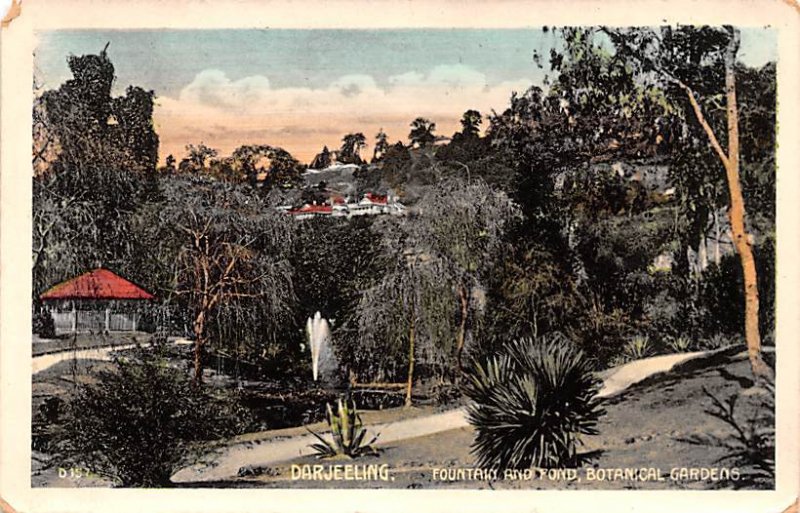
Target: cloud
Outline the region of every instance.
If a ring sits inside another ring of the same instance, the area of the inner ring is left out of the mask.
[[[210,69],[200,72],[175,98],[159,97],[155,117],[162,143],[162,158],[169,153],[182,157],[184,145],[202,140],[225,153],[244,143],[263,143],[281,146],[307,162],[324,145],[337,147],[343,134],[359,130],[370,138],[382,127],[394,140],[407,138],[409,122],[418,116],[428,117],[437,123],[438,133],[449,136],[457,127],[461,114],[470,107],[488,114],[492,108],[504,108],[512,91],[522,91],[533,83],[528,79],[489,85],[486,75],[473,68],[462,65],[442,65],[433,68],[426,73],[410,72],[389,77],[381,87],[372,76],[360,74],[333,77],[328,86],[314,89],[305,87],[273,88],[267,76],[259,74],[232,81],[223,71]]]

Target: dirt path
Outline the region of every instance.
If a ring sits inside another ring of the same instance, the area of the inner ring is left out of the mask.
[[[111,353],[122,350],[134,348],[137,344],[128,344],[124,345],[120,345],[86,349],[66,350],[32,357],[32,374],[34,375],[43,371],[62,361],[70,359],[81,359],[102,360],[106,361],[111,360]]]
[[[240,468],[270,465],[313,453],[309,446],[317,440],[310,434],[305,434],[288,438],[262,442],[257,440],[252,442],[230,446],[208,456],[210,460],[207,464],[200,464],[185,468],[173,475],[172,482],[179,483],[226,480],[237,476]],[[617,394],[630,386],[656,374],[666,372],[679,364],[691,359],[710,354],[710,352],[694,352],[658,356],[635,361],[603,372],[599,375],[603,382],[603,386],[598,396],[606,398]],[[417,418],[368,426],[370,435],[379,434],[378,446],[402,440],[430,435],[467,426],[466,412],[464,407],[450,411]]]
[[[110,361],[112,353],[137,347],[148,347],[152,342],[144,342],[140,343],[116,344],[100,347],[61,350],[33,356],[32,359],[32,375],[39,373],[53,366],[60,362],[71,359],[78,359]],[[182,339],[177,339],[173,344],[186,344],[187,342]]]

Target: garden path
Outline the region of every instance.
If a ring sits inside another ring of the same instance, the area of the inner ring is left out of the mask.
[[[309,446],[317,440],[310,433],[281,439],[249,441],[219,449],[218,452],[207,455],[208,462],[184,468],[172,476],[172,481],[176,483],[219,481],[236,478],[241,467],[262,467],[315,453]],[[424,436],[468,426],[465,407],[421,417],[367,426],[369,430],[368,437],[380,434],[375,445],[380,446],[407,439]],[[610,397],[655,374],[666,372],[675,366],[688,360],[710,354],[709,350],[656,356],[638,360],[601,372],[599,376],[604,382],[598,397]]]

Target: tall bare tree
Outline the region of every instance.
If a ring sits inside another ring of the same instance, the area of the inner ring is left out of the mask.
[[[224,324],[224,315],[238,309],[257,310],[263,319],[269,319],[274,332],[291,316],[293,292],[289,262],[285,257],[292,235],[291,221],[267,206],[256,196],[239,186],[200,178],[187,178],[182,181],[174,180],[165,191],[170,203],[162,212],[162,223],[180,244],[174,269],[173,293],[184,300],[190,313],[194,342],[194,379],[196,384],[202,383],[204,350],[208,343],[211,323]]]

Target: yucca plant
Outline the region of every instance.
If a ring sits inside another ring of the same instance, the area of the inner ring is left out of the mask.
[[[309,445],[315,450],[319,458],[339,456],[344,456],[352,458],[367,454],[374,454],[378,452],[372,447],[379,435],[374,436],[369,442],[365,443],[367,431],[363,426],[360,416],[357,411],[355,404],[351,399],[340,397],[337,402],[337,409],[335,413],[328,402],[326,406],[326,417],[331,433],[332,441],[328,441],[320,435],[308,429],[320,442]]]
[[[622,356],[625,361],[630,361],[642,359],[651,356],[653,353],[653,348],[648,336],[636,335],[624,345]]]
[[[671,338],[666,342],[670,350],[677,353],[683,352],[687,352],[691,349],[693,344],[691,339],[685,336],[680,336]]]
[[[597,434],[597,420],[605,413],[596,397],[600,384],[594,374],[589,358],[569,340],[561,335],[539,340],[523,339],[508,343],[502,353],[491,358],[484,364],[474,363],[464,383],[464,392],[472,401],[467,410],[469,422],[475,427],[476,435],[472,448],[478,467],[502,471],[506,469],[545,468],[559,468],[576,466],[580,461],[577,451],[582,442],[580,436]]]

